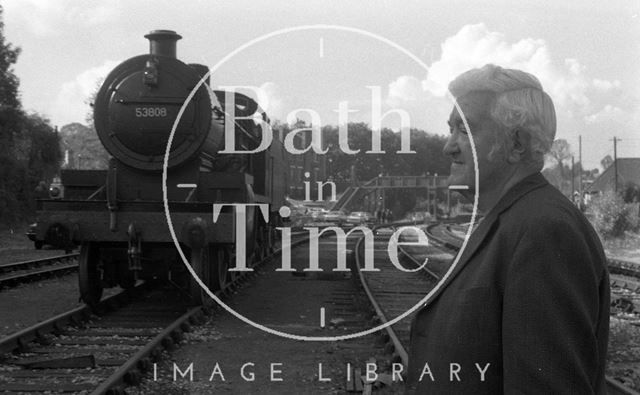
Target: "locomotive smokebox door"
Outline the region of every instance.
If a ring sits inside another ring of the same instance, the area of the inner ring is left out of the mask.
[[[180,110],[190,93],[200,81],[202,72],[176,59],[176,41],[182,37],[172,31],[156,30],[146,35],[150,42],[150,54],[134,57],[118,65],[106,78],[96,97],[94,108],[94,118],[97,134],[107,150],[121,162],[136,169],[154,171],[162,170],[169,137]],[[172,139],[168,164],[171,169],[199,156],[204,149],[216,152],[222,141],[223,131],[213,131],[210,92],[203,83],[190,100],[181,116]]]

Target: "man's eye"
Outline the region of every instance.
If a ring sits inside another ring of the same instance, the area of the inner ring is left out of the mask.
[[[461,122],[458,126],[458,130],[462,133],[464,134],[468,134],[468,132],[464,124],[462,123]]]

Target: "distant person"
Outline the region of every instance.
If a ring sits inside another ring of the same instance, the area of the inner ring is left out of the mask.
[[[392,222],[393,220],[393,215],[391,210],[386,208],[385,213],[386,222]]]
[[[598,236],[578,208],[549,183],[540,173],[556,132],[556,120],[553,102],[533,75],[520,71],[488,65],[462,73],[448,86],[461,110],[454,106],[449,119],[450,133],[443,152],[452,160],[448,184],[469,186],[464,196],[472,200],[477,194],[479,210],[485,218],[472,233],[457,265],[438,292],[416,314],[412,324],[407,385],[408,394],[605,394],[605,364],[607,352],[610,289],[605,256]],[[476,150],[479,182],[476,188],[471,136]]]

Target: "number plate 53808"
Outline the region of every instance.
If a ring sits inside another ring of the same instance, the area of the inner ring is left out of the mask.
[[[135,107],[135,117],[163,117],[167,116],[167,109],[164,107]]]

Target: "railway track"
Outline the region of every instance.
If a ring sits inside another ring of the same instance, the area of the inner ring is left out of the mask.
[[[377,322],[386,323],[397,318],[423,299],[427,291],[434,287],[446,269],[452,256],[445,245],[433,245],[423,248],[422,252],[430,255],[429,269],[412,272],[407,272],[400,270],[391,263],[387,254],[387,249],[392,231],[384,227],[379,227],[374,230],[375,234],[374,243],[374,258],[375,266],[380,272],[366,272],[359,269],[363,266],[364,239],[360,239],[356,246],[356,269],[363,288],[377,316]],[[408,354],[406,348],[409,341],[411,315],[385,328],[386,334],[382,337],[386,342],[385,349],[391,356],[392,362],[397,362],[407,366],[408,360]],[[412,255],[401,250],[403,256],[399,260],[405,269],[415,269],[421,265]]]
[[[640,265],[634,262],[616,258],[607,257],[609,271],[612,278],[616,277],[619,281],[623,276],[627,276],[629,286],[636,286],[640,281]],[[449,224],[444,226],[430,225],[427,229],[430,239],[439,242],[445,242],[451,244],[456,250],[460,248],[462,241],[461,237],[463,237],[466,228]]]
[[[627,276],[633,277],[640,280],[640,265],[636,263],[620,259],[614,258],[608,258],[608,262],[609,270],[611,274]]]
[[[380,321],[386,323],[409,309],[424,297],[429,289],[434,286],[463,243],[459,236],[465,232],[460,229],[452,230],[451,225],[429,225],[426,230],[429,240],[429,247],[421,247],[420,251],[400,249],[406,258],[403,262],[412,264],[415,268],[419,266],[425,255],[429,255],[431,270],[414,273],[407,273],[397,270],[382,271],[374,276],[359,270],[362,266],[363,238],[358,242],[356,255],[358,274],[367,295]],[[393,355],[397,362],[402,362],[405,367],[408,362],[407,347],[409,343],[409,331],[410,319],[406,319],[386,328],[389,347],[393,349]],[[636,291],[640,289],[640,275],[637,271],[637,265],[627,262],[616,260],[611,260],[618,273],[622,272],[625,276],[615,274],[611,276],[612,285],[624,287]],[[619,395],[640,395],[639,393],[610,377],[606,377],[608,394]],[[391,268],[388,257],[376,254],[376,267],[385,268]],[[382,243],[386,246],[388,239],[376,236],[376,242]],[[416,293],[415,284],[421,289]]]
[[[205,315],[211,312],[210,306],[193,306],[183,293],[171,288],[168,283],[159,288],[144,284],[104,299],[93,309],[87,305],[79,307],[6,337],[0,340],[0,393],[27,393],[50,392],[105,394],[122,394],[127,386],[139,384],[144,374],[148,372],[164,350],[171,351],[183,338],[193,325],[202,324]],[[255,272],[235,276],[223,291],[217,291],[218,297],[227,297],[246,282]],[[260,265],[280,253],[278,249],[255,265]],[[298,237],[292,241],[292,246],[307,239]]]
[[[75,253],[58,256],[32,260],[0,265],[0,289],[13,286],[22,283],[76,271],[78,266],[77,259],[79,254]]]
[[[621,275],[611,274],[610,277],[612,285],[616,286],[633,291],[640,294],[640,278],[636,277],[632,277]]]
[[[13,353],[4,355],[0,372],[0,392],[6,393],[15,392],[21,393],[54,392],[107,393],[123,385],[138,384],[142,373],[150,368],[152,360],[158,357],[162,349],[168,349],[181,340],[183,332],[189,330],[190,326],[203,320],[202,307],[192,307],[175,292],[149,290],[143,285],[133,290],[123,292],[102,301],[93,312],[88,306],[80,307],[0,340],[0,351]]]

